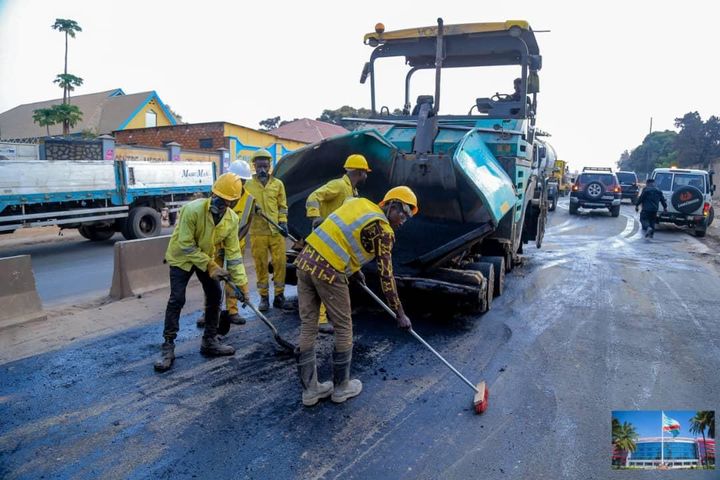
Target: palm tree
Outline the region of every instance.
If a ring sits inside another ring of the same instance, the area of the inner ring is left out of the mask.
[[[33,121],[40,126],[46,126],[47,130],[47,136],[50,136],[49,126],[58,123],[57,119],[56,112],[53,108],[41,108],[33,111]]]
[[[83,83],[83,79],[74,75],[65,73],[63,74],[58,74],[53,82],[56,83],[67,93],[66,98],[68,104],[70,99],[70,92],[74,91],[75,87],[80,87]]]
[[[703,450],[705,459],[704,464],[704,468],[708,468],[708,459],[705,429],[712,429],[709,433],[712,438],[714,438],[714,411],[697,411],[695,416],[690,419],[690,432],[697,434],[701,434],[703,438]]]
[[[613,418],[612,421],[612,442],[616,449],[621,451],[632,452],[636,451],[636,441],[639,436],[636,431],[634,426],[628,422],[621,424],[617,419]]]
[[[68,41],[69,36],[75,39],[75,33],[83,31],[76,21],[68,19],[61,19],[57,18],[55,22],[51,27],[65,34],[65,46],[64,69],[64,74],[67,75]],[[67,96],[68,92],[65,88],[63,96],[63,104],[67,103]]]

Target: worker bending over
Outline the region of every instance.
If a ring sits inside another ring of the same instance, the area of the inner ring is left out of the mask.
[[[302,403],[307,406],[315,405],[320,399],[330,396],[333,402],[340,403],[359,394],[363,384],[357,379],[350,379],[352,352],[352,320],[348,283],[350,277],[364,283],[361,267],[376,257],[381,287],[390,307],[397,315],[397,323],[400,328],[409,329],[412,323],[405,314],[398,295],[392,268],[392,250],[395,238],[394,231],[418,211],[416,195],[407,187],[399,186],[388,191],[379,205],[363,198],[349,199],[318,226],[306,239],[306,245],[296,259],[298,281],[297,286],[301,324],[298,363],[298,371],[302,386]],[[321,301],[325,305],[334,324],[333,381],[319,383],[317,379],[315,343],[318,332],[318,315]]]
[[[363,184],[367,179],[368,174],[371,170],[365,157],[359,154],[353,154],[348,156],[343,166],[347,173],[340,178],[332,180],[314,191],[308,197],[306,203],[306,215],[311,220],[313,229],[317,227],[324,219],[338,208],[349,198],[358,197],[357,187]],[[332,324],[328,322],[325,305],[321,303],[319,317],[319,329],[321,333],[332,334],[334,330]]]
[[[155,370],[161,372],[170,369],[174,361],[174,342],[177,336],[180,314],[185,302],[186,286],[194,273],[201,283],[205,296],[205,326],[200,350],[202,354],[212,356],[233,355],[235,351],[232,346],[222,344],[217,337],[217,331],[222,291],[219,281],[230,279],[247,293],[247,281],[238,239],[238,216],[231,210],[242,194],[242,183],[240,178],[231,172],[220,176],[213,185],[211,198],[193,200],[181,208],[178,223],[170,239],[165,258],[170,267],[170,297],[166,309],[163,335],[165,340],[161,348],[161,357],[154,365]],[[227,270],[221,267],[215,260],[217,253],[221,248],[224,252]]]

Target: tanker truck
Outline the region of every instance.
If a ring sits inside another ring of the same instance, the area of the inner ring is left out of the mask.
[[[363,41],[373,49],[359,80],[370,85],[371,118],[346,119],[360,123],[358,129],[302,148],[284,156],[275,167],[274,175],[285,183],[289,208],[289,229],[297,236],[306,237],[312,228],[305,214],[305,199],[315,188],[343,174],[342,164],[348,155],[359,152],[367,158],[373,170],[359,194],[377,202],[390,187],[407,184],[417,195],[421,211],[397,231],[393,258],[397,283],[402,298],[466,312],[486,312],[495,296],[502,295],[505,274],[519,264],[524,245],[533,242],[540,248],[547,214],[547,195],[539,172],[541,160],[535,118],[542,60],[533,30],[526,21],[445,25],[440,18],[435,26],[386,32],[380,23]],[[510,66],[516,78],[515,93],[467,99],[472,105],[467,114],[447,114],[441,110],[441,77],[446,69],[487,67]],[[403,109],[376,105],[377,63],[392,58],[403,58],[407,66]],[[413,75],[423,69],[434,73],[434,95],[419,95],[414,105],[409,101]],[[289,252],[288,283],[293,282],[293,253]],[[373,262],[364,267],[368,281],[375,279]]]

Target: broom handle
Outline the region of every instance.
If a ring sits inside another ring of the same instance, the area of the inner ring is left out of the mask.
[[[419,335],[410,327],[409,333],[419,341],[439,359],[452,371],[471,388],[477,393],[479,393],[478,389],[468,380],[454,367],[438,352],[431,346]],[[394,318],[397,319],[397,316],[394,311],[387,306],[365,283],[360,283],[363,289],[381,306]]]

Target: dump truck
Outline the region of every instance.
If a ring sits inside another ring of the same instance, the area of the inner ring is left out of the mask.
[[[213,162],[170,162],[91,160],[29,160],[17,161],[0,161],[0,233],[10,233],[22,227],[58,226],[62,229],[77,229],[81,235],[92,241],[105,241],[119,231],[127,240],[161,235],[161,213],[165,208],[172,215],[197,194],[208,195],[215,177],[215,168]]]
[[[533,30],[526,21],[445,25],[440,18],[435,26],[386,32],[381,23],[363,39],[373,50],[361,73],[361,83],[370,83],[371,118],[346,119],[360,123],[360,127],[349,133],[332,137],[285,155],[276,166],[274,175],[285,183],[289,208],[289,229],[297,236],[308,236],[312,225],[305,215],[305,199],[316,188],[343,173],[342,165],[348,154],[361,153],[368,159],[372,170],[359,195],[378,202],[392,186],[408,185],[417,195],[421,212],[397,231],[393,258],[397,283],[402,297],[462,311],[485,312],[490,308],[493,297],[502,294],[505,274],[519,264],[524,245],[532,242],[541,247],[547,213],[546,185],[539,179],[540,159],[535,122],[542,60]],[[457,115],[441,113],[441,80],[444,69],[512,66],[519,80],[515,95],[496,95],[467,99],[473,103],[469,112]],[[408,67],[402,110],[376,105],[377,61],[403,57]],[[425,69],[435,73],[434,95],[421,95],[411,105],[410,90],[414,73]],[[289,251],[288,282],[293,282],[293,253]],[[364,267],[368,274],[377,267],[372,263]]]

